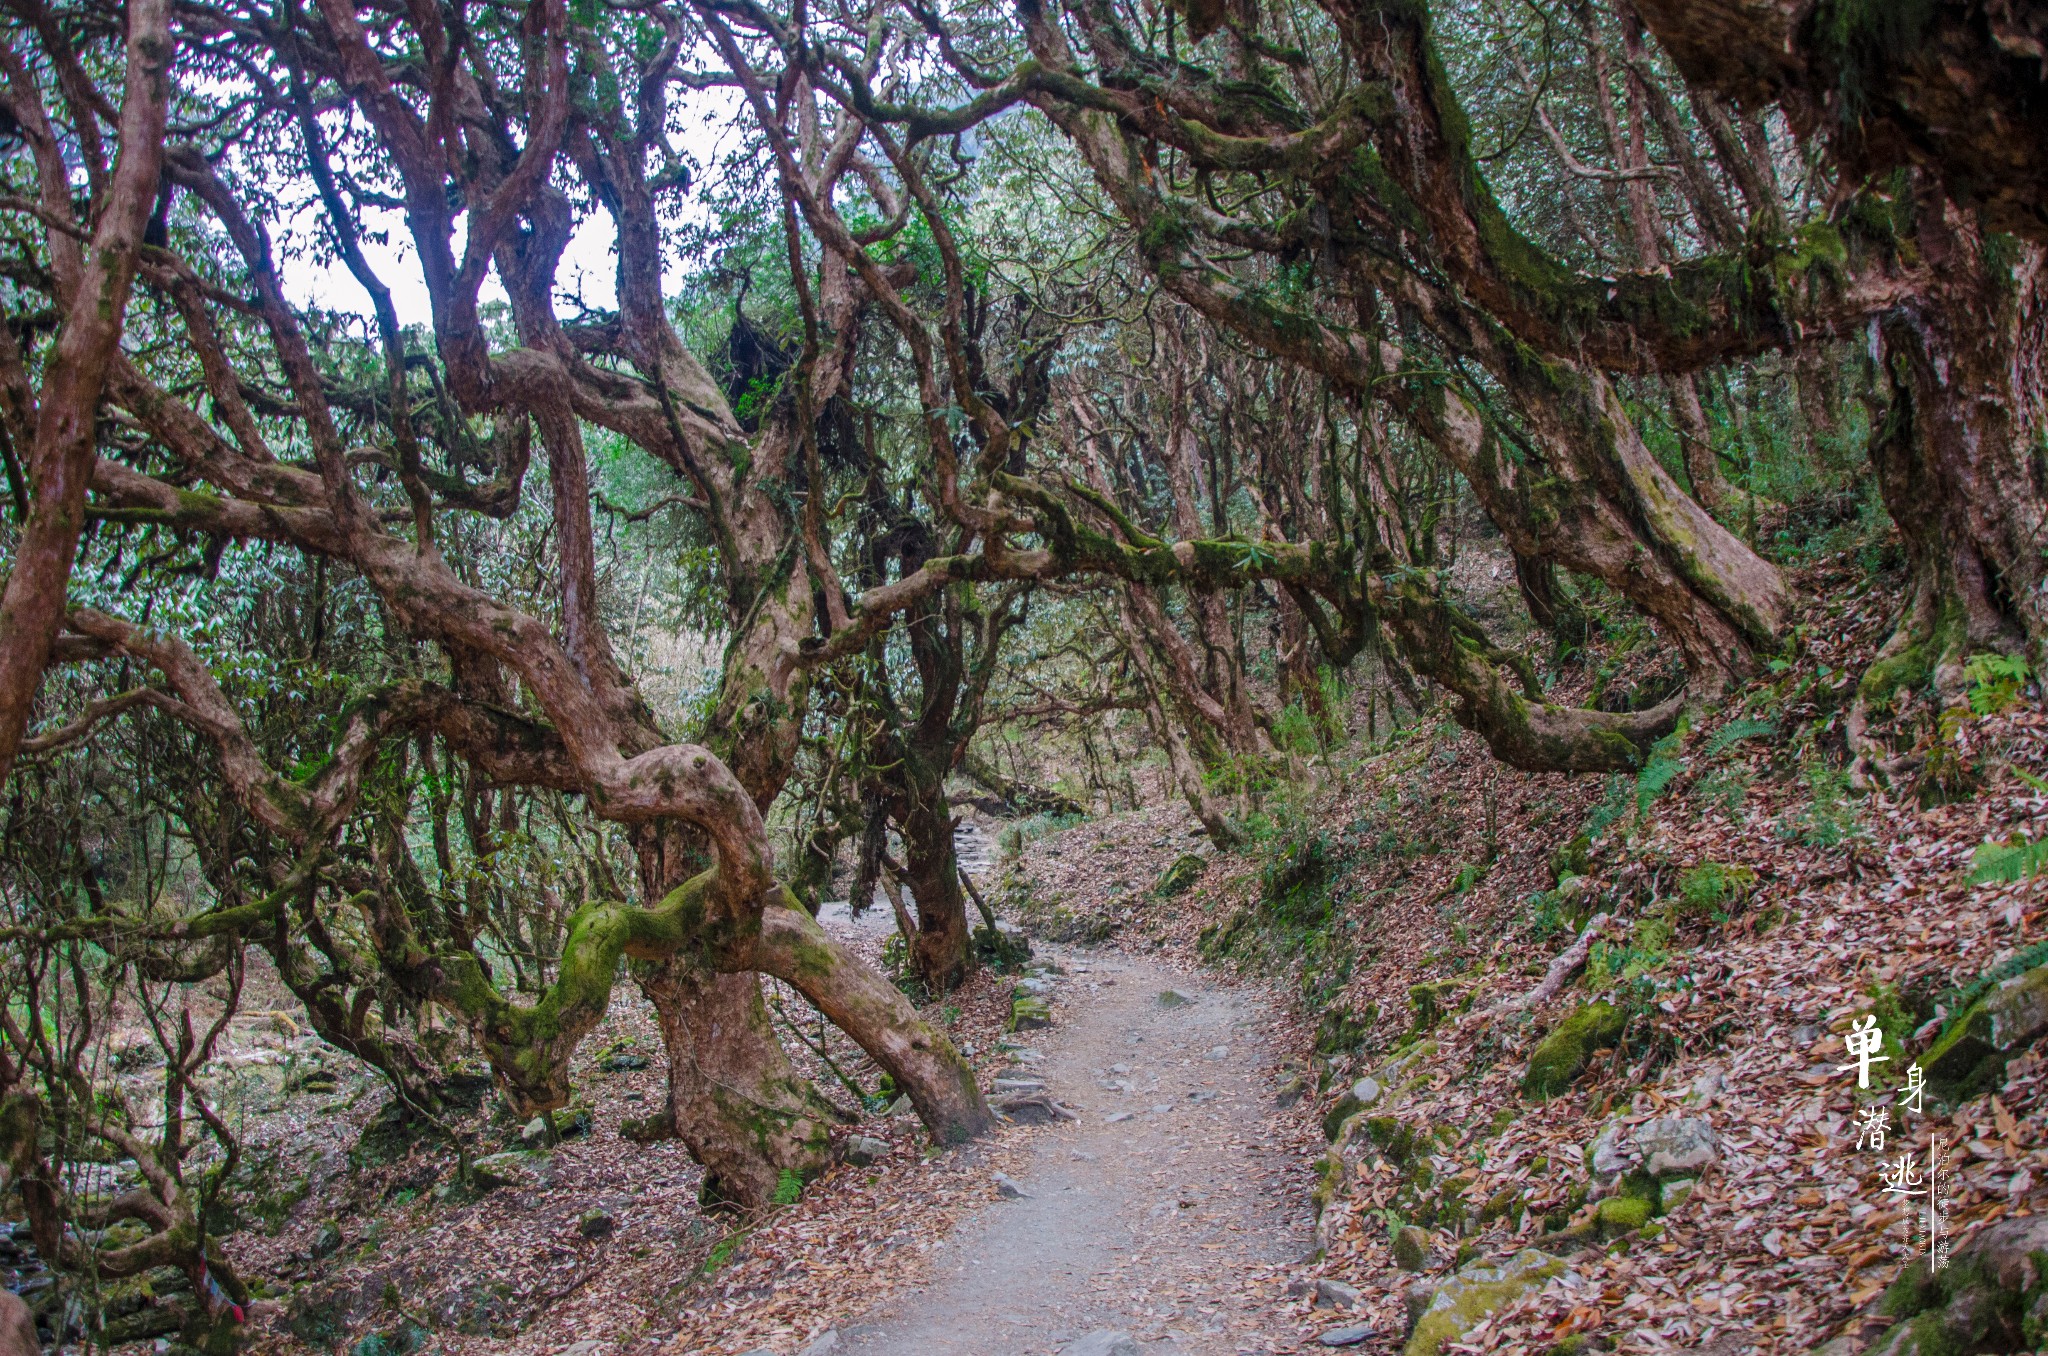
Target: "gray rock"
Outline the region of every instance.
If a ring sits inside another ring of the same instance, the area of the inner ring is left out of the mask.
[[[598,1340],[586,1339],[572,1344],[560,1350],[554,1356],[593,1356],[601,1350],[602,1345]]]
[[[885,1114],[891,1118],[897,1118],[915,1115],[915,1108],[907,1094],[898,1097],[888,1108]]]
[[[1324,1278],[1315,1282],[1315,1301],[1316,1305],[1345,1309],[1357,1308],[1361,1303],[1363,1297],[1357,1289],[1345,1283]]]
[[[803,1349],[801,1356],[825,1356],[839,1350],[841,1346],[839,1334],[836,1329],[828,1329]]]
[[[514,1150],[479,1158],[472,1163],[472,1182],[479,1190],[490,1190],[507,1186],[525,1189],[546,1189],[552,1185],[554,1167],[551,1155],[543,1151]]]
[[[337,1224],[330,1220],[322,1223],[309,1244],[309,1252],[313,1258],[323,1258],[331,1255],[339,1250],[343,1242],[343,1237]]]
[[[1028,977],[1017,982],[1013,990],[1013,996],[1043,996],[1052,992],[1054,987],[1052,980],[1036,977]]]
[[[1673,1117],[1653,1119],[1637,1127],[1633,1140],[1649,1172],[1656,1177],[1693,1176],[1718,1159],[1717,1139],[1710,1123],[1702,1117]]]
[[[1417,1272],[1427,1269],[1431,1259],[1430,1236],[1424,1229],[1414,1225],[1406,1225],[1396,1231],[1392,1240],[1392,1250],[1397,1266],[1406,1271]]]
[[[1428,1309],[1439,1287],[1436,1283],[1425,1280],[1412,1283],[1403,1294],[1406,1324],[1404,1338],[1413,1332],[1420,1319]]]
[[[1469,1265],[1435,1291],[1412,1333],[1403,1356],[1437,1356],[1449,1345],[1460,1341],[1487,1316],[1565,1270],[1562,1260],[1533,1249],[1528,1249],[1500,1262]]]
[[[890,1147],[888,1142],[877,1137],[864,1135],[855,1135],[848,1139],[842,1149],[842,1160],[851,1166],[862,1167],[871,1165],[888,1154]]]
[[[1376,1335],[1376,1329],[1368,1325],[1349,1325],[1331,1329],[1319,1334],[1316,1340],[1322,1346],[1332,1348],[1355,1346],[1364,1342]]]
[[[1274,1100],[1275,1107],[1281,1109],[1290,1108],[1299,1102],[1308,1090],[1310,1084],[1299,1074],[1289,1074],[1279,1083]]]
[[[1384,1089],[1378,1081],[1370,1076],[1365,1076],[1355,1081],[1351,1088],[1351,1096],[1357,1102],[1360,1109],[1368,1109],[1375,1105],[1384,1096]]]
[[[1632,1165],[1626,1134],[1626,1127],[1618,1122],[1605,1126],[1593,1142],[1587,1155],[1587,1165],[1592,1174],[1603,1177],[1626,1172]]]
[[[1168,1008],[1179,1008],[1190,1004],[1195,1000],[1177,990],[1167,989],[1159,993],[1157,999],[1160,1006]]]
[[[1032,1199],[1029,1195],[1022,1190],[1021,1186],[1005,1174],[998,1173],[993,1176],[998,1194],[1002,1199]]]
[[[1060,1356],[1141,1356],[1141,1350],[1131,1335],[1127,1332],[1107,1330],[1096,1330],[1060,1348]]]
[[[611,1214],[600,1208],[593,1208],[586,1211],[579,1217],[577,1228],[579,1235],[586,1239],[595,1239],[607,1237],[617,1230],[617,1221]]]
[[[1696,1180],[1687,1176],[1664,1181],[1661,1185],[1661,1209],[1663,1213],[1668,1214],[1682,1206],[1696,1188]]]
[[[1718,1071],[1710,1070],[1698,1076],[1692,1084],[1691,1097],[1695,1104],[1703,1107],[1711,1105],[1721,1095],[1725,1088],[1725,1077]]]
[[[1116,1112],[1105,1117],[1105,1123],[1114,1124],[1133,1119],[1135,1113],[1127,1112]]]
[[[536,1148],[545,1144],[548,1137],[548,1123],[544,1116],[535,1116],[521,1128],[520,1141],[529,1148]]]
[[[1043,1092],[1046,1088],[1045,1082],[1040,1079],[1021,1077],[999,1076],[992,1082],[992,1091],[997,1093],[1010,1092]]]
[[[1228,1059],[1231,1048],[1227,1045],[1218,1045],[1210,1048],[1204,1054],[1205,1059],[1214,1062],[1221,1062]]]

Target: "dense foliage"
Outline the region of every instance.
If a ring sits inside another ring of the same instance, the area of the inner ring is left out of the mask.
[[[2021,684],[2048,639],[2040,405],[2040,207],[2023,176],[1987,195],[1981,142],[1854,138],[1831,81],[1905,56],[1838,35],[1763,78],[1701,54],[1685,5],[1206,1],[821,8],[710,0],[278,5],[6,1],[0,430],[10,494],[0,534],[0,894],[8,917],[0,1145],[47,1259],[112,1278],[180,1266],[207,1303],[192,1331],[230,1342],[244,1288],[210,1237],[209,1204],[238,1161],[203,1074],[253,965],[274,973],[324,1039],[380,1070],[409,1114],[439,1125],[453,1069],[480,1057],[521,1116],[564,1105],[569,1058],[627,974],[658,1010],[672,1069],[664,1124],[707,1167],[707,1198],[758,1207],[824,1166],[837,1111],[792,1065],[763,998],[764,975],[792,987],[863,1048],[945,1145],[980,1134],[991,1117],[964,1059],[904,996],[950,989],[1005,939],[972,923],[953,833],[963,794],[1011,816],[1065,816],[1167,787],[1226,845],[1363,710],[1375,726],[1438,701],[1517,768],[1654,778],[1664,742],[1697,710],[1799,644],[1789,570],[1825,531],[1859,535],[1875,568],[1906,571],[1909,604],[1841,722],[1842,758],[1859,790],[1938,773],[1941,720],[1996,664]],[[902,987],[852,956],[813,921],[826,895],[881,888],[907,939]],[[110,1025],[142,1014],[164,1052],[162,1114],[122,1104],[96,1075]],[[110,1151],[143,1165],[144,1187],[106,1207],[60,1190],[52,1163]],[[1473,536],[1503,545],[1521,607],[1504,617],[1458,576]],[[110,1209],[145,1226],[131,1244],[88,1250],[67,1227]]]

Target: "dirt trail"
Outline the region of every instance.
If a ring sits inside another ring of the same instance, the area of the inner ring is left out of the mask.
[[[1067,973],[1054,983],[1054,1027],[1020,1037],[1032,1047],[1015,1065],[1015,1076],[1037,1078],[1081,1119],[1036,1130],[1033,1158],[1014,1177],[1025,1198],[995,1200],[968,1219],[934,1253],[931,1280],[840,1332],[834,1355],[1037,1356],[1103,1328],[1129,1332],[1147,1352],[1230,1353],[1296,1350],[1297,1332],[1272,1310],[1280,1295],[1280,1271],[1310,1249],[1308,1183],[1300,1156],[1286,1151],[1287,1128],[1273,1111],[1274,1068],[1282,1052],[1271,1036],[1271,1016],[1256,994],[1212,984],[1145,958],[1116,952],[1041,950]]]

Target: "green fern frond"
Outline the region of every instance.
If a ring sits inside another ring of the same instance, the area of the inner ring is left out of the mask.
[[[2048,872],[2048,839],[2033,841],[2020,838],[2005,844],[1982,844],[1976,849],[1968,882],[1973,885],[2014,882]]]
[[[1778,726],[1773,722],[1751,718],[1740,718],[1726,725],[1707,741],[1701,752],[1701,757],[1708,759],[1714,758],[1735,744],[1749,739],[1776,735]]]

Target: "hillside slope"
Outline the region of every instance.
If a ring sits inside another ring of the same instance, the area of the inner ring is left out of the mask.
[[[2048,1206],[2048,1110],[2034,1038],[2048,1028],[2042,921],[2043,886],[2023,845],[2048,837],[2048,722],[2022,678],[1985,670],[1920,751],[1923,767],[1882,794],[1852,793],[1841,738],[1855,683],[1883,635],[1888,600],[1867,586],[1805,591],[1838,600],[1802,618],[1797,653],[1627,778],[1531,776],[1500,767],[1449,722],[1412,729],[1362,754],[1326,758],[1320,794],[1276,792],[1253,818],[1250,847],[1181,864],[1197,883],[1176,895],[1168,871],[1196,843],[1181,815],[1165,808],[1086,825],[1030,843],[1011,873],[1008,898],[1038,928],[1058,936],[1145,940],[1222,965],[1295,977],[1312,1045],[1298,1059],[1327,1131],[1314,1274],[1353,1284],[1380,1335],[1419,1356],[1446,1350],[1743,1350],[1856,1352],[1900,1324],[1886,1349],[2031,1351],[2045,1329],[2031,1226],[2001,1225]],[[1889,1191],[1905,1152],[1923,1182],[1931,1144],[1950,1259],[1926,1281],[1928,1198]],[[1873,1020],[1883,1039],[1864,1090],[1848,1048],[1851,1031]],[[1916,1114],[1898,1101],[1916,1059],[1933,1078]],[[1881,1151],[1869,1130],[1877,1113],[1889,1129]]]

